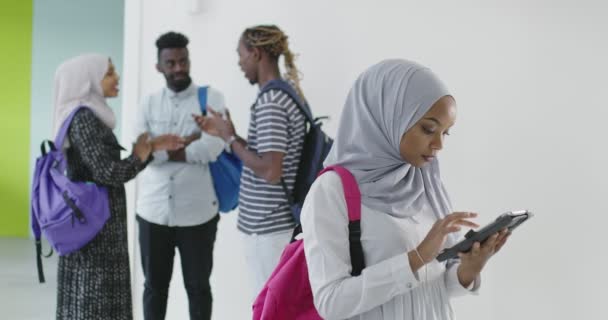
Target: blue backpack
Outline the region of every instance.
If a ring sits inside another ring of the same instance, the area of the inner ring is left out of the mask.
[[[241,161],[235,154],[223,151],[216,161],[209,163],[210,172],[212,177],[214,187],[219,204],[219,211],[225,213],[232,211],[238,206],[240,187],[240,180],[243,166]],[[198,97],[202,115],[206,116],[207,96],[208,87],[200,87],[198,91]]]
[[[321,128],[322,124],[321,120],[328,118],[326,117],[320,117],[314,118],[308,104],[299,96],[291,85],[281,79],[275,79],[267,83],[262,89],[259,96],[270,90],[281,90],[290,96],[295,102],[302,113],[305,117],[308,124],[295,182],[294,190],[290,193],[285,182],[282,178],[281,183],[291,209],[295,222],[299,224],[301,210],[306,196],[311,186],[316,178],[323,168],[323,163],[332,146],[333,141]]]

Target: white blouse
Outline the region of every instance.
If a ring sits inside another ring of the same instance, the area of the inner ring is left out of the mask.
[[[422,241],[436,219],[431,209],[425,210],[411,218],[396,218],[387,214],[362,206],[361,221],[362,234],[361,239],[366,267],[358,277],[351,276],[351,266],[348,237],[348,217],[341,180],[335,172],[328,172],[316,180],[308,194],[302,212],[301,221],[303,229],[304,244],[310,281],[317,311],[325,319],[355,319],[359,320],[402,319],[430,320],[439,319],[453,319],[452,310],[449,302],[449,298],[477,292],[480,284],[480,278],[476,279],[470,288],[465,288],[460,284],[456,273],[458,264],[447,265],[433,260],[415,274],[411,269],[407,254]]]

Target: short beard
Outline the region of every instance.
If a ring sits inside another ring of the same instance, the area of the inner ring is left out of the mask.
[[[189,75],[186,79],[176,81],[172,81],[168,79],[167,78],[167,83],[169,87],[173,89],[176,92],[180,92],[184,90],[189,87],[192,82],[192,81]]]

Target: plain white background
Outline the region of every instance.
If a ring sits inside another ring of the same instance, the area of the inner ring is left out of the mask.
[[[249,85],[238,68],[236,49],[239,36],[245,27],[263,23],[277,23],[289,36],[292,50],[300,55],[296,62],[303,74],[303,89],[316,115],[328,115],[333,118],[326,126],[328,133],[334,134],[347,92],[359,73],[369,66],[385,58],[405,58],[415,60],[432,68],[450,86],[459,106],[459,118],[440,158],[444,180],[457,210],[474,210],[481,214],[480,223],[488,222],[506,210],[526,208],[536,212],[536,217],[515,233],[507,247],[484,270],[481,295],[454,300],[456,316],[461,319],[608,319],[608,313],[605,309],[608,262],[604,236],[607,222],[608,156],[605,139],[608,114],[605,101],[608,48],[608,9],[601,1],[471,1],[376,1],[209,0],[193,1],[127,0],[125,14],[125,43],[122,105],[124,141],[132,138],[129,134],[138,101],[143,95],[162,88],[164,80],[154,67],[156,60],[155,40],[161,33],[171,30],[183,32],[190,38],[191,74],[196,83],[208,83],[223,91],[238,131],[244,135],[248,126],[249,109],[258,89]],[[249,282],[234,214],[222,217],[217,238],[212,284],[214,292],[214,319],[250,319]],[[135,315],[141,319],[142,278],[133,217],[135,185],[129,186]],[[187,301],[178,265],[176,263],[167,319],[187,319]],[[199,10],[192,13],[193,4],[199,5]]]

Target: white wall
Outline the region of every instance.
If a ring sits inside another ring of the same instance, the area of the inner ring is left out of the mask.
[[[604,247],[608,208],[605,198],[608,188],[608,153],[606,149],[604,124],[608,116],[604,96],[608,63],[606,5],[599,1],[448,1],[436,2],[384,1],[201,0],[202,11],[193,15],[186,9],[193,1],[128,0],[126,12],[125,86],[133,88],[124,102],[136,103],[138,95],[163,87],[163,78],[154,69],[156,54],[154,43],[157,36],[168,30],[182,31],[191,38],[192,75],[195,81],[210,83],[223,91],[239,132],[245,135],[249,108],[257,90],[250,86],[238,68],[236,50],[238,37],[245,27],[261,23],[277,23],[290,37],[292,50],[301,54],[297,64],[304,74],[303,88],[316,114],[332,116],[334,120],[326,126],[333,135],[347,91],[357,75],[368,66],[384,58],[400,57],[416,60],[433,68],[450,86],[459,104],[459,118],[441,158],[443,176],[457,210],[478,210],[482,224],[508,209],[527,208],[536,212],[536,217],[514,234],[509,244],[485,271],[481,295],[453,301],[459,319],[608,319],[608,313],[602,304],[606,299],[608,256]],[[212,282],[215,296],[214,319],[248,319],[250,310],[248,283],[233,214],[221,220],[215,255],[216,259]],[[180,273],[176,267],[171,294],[168,319],[187,318],[187,304]],[[142,274],[137,269],[134,276],[136,314],[141,316]],[[128,121],[134,116],[125,104],[123,113]],[[138,252],[134,264],[139,268]]]

